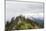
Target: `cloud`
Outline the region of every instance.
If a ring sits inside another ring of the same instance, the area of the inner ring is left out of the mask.
[[[34,15],[39,13],[43,13],[43,7],[44,9],[43,3],[34,3],[22,2],[17,2],[13,1],[15,2],[8,1],[7,3],[6,1],[6,18],[8,19],[14,16],[16,16],[22,14],[32,14],[33,12]]]
[[[44,3],[30,3],[18,2],[10,3],[12,2],[8,3],[7,4],[7,10],[9,11],[16,12],[14,11],[19,12],[24,13],[22,12],[26,13],[28,12],[31,13],[42,13],[43,11],[43,7],[44,9],[43,4]]]

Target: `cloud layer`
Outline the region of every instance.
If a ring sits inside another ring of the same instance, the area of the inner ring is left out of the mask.
[[[34,15],[39,13],[43,13],[43,7],[44,9],[43,3],[35,3],[23,2],[18,2],[12,1],[14,2],[10,1],[7,1],[6,4],[6,18],[10,18],[14,16],[16,16],[20,14],[32,14],[33,12]]]

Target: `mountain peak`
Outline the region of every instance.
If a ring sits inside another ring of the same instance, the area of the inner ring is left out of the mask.
[[[8,23],[8,25],[6,25],[6,28],[8,27],[8,30],[11,30],[11,29],[14,30],[15,29],[15,30],[20,30],[21,29],[22,30],[23,29],[24,30],[24,29],[35,29],[35,28],[43,28],[40,26],[41,25],[31,20],[31,19],[28,18],[25,18],[25,16],[22,16],[22,15],[16,17],[15,20],[13,21],[14,17],[12,18],[10,23]],[[9,27],[11,27],[9,28]],[[13,28],[15,28],[13,29]],[[10,25],[9,25],[10,24]],[[7,30],[7,29],[6,29]]]

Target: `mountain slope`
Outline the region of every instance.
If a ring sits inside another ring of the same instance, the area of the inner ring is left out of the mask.
[[[26,17],[21,15],[19,16],[17,16],[14,20],[14,16],[11,20],[11,22],[6,24],[6,31],[15,30],[20,30],[31,29],[36,29],[41,28],[39,24],[28,18],[24,18]]]

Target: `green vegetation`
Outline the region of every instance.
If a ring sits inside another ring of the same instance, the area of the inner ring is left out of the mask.
[[[21,29],[31,29],[32,27],[33,26],[29,23],[22,21],[21,23],[16,25],[16,28]]]

